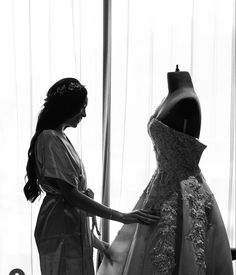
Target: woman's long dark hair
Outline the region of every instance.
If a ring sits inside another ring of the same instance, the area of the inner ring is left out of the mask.
[[[25,184],[24,189],[24,193],[28,201],[34,202],[36,198],[40,195],[42,191],[38,183],[38,177],[36,171],[35,155],[34,150],[35,145],[37,138],[42,131],[48,129],[55,129],[64,122],[68,119],[79,113],[82,109],[84,105],[87,94],[87,90],[77,79],[73,78],[64,78],[55,83],[52,87],[48,90],[46,99],[42,109],[39,114],[35,133],[32,138],[30,144],[28,151],[28,160],[26,168]],[[26,182],[26,178],[28,179]]]

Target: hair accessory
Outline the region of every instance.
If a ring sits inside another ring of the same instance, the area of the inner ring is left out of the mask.
[[[48,99],[58,95],[61,96],[69,93],[75,90],[76,89],[80,88],[83,86],[78,82],[73,81],[68,84],[69,85],[63,84],[63,85],[56,88],[56,90],[48,92],[47,97]]]
[[[57,88],[56,92],[52,95],[59,95],[61,96],[65,94],[66,93],[68,93],[68,91],[73,91],[77,88],[79,88],[82,86],[78,83],[74,82],[70,82],[67,88],[66,87],[65,83],[63,86]]]
[[[68,86],[68,90],[72,91],[77,88],[80,88],[82,86],[77,82],[78,83],[74,82],[70,82]]]

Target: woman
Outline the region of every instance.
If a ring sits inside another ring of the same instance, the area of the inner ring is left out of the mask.
[[[46,275],[89,275],[94,274],[92,251],[93,246],[101,250],[106,253],[107,244],[98,240],[91,232],[89,228],[89,220],[88,215],[95,215],[127,224],[132,223],[140,223],[149,224],[157,220],[156,216],[151,215],[149,211],[136,211],[126,214],[116,211],[96,202],[90,198],[92,192],[87,190],[85,170],[82,162],[64,132],[67,127],[71,127],[76,128],[78,124],[86,114],[85,110],[88,102],[87,95],[87,91],[84,86],[80,84],[78,80],[73,78],[64,78],[55,83],[48,91],[44,106],[39,115],[35,133],[31,141],[30,147],[28,151],[27,176],[28,180],[24,188],[24,192],[27,199],[33,203],[43,190],[46,194],[39,212],[35,230],[35,236],[40,258],[41,275]]]

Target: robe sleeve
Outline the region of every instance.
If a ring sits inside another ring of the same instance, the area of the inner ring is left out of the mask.
[[[78,169],[77,165],[70,154],[70,153],[60,138],[53,133],[52,130],[45,130],[39,135],[37,143],[36,155],[41,167],[41,171],[40,175],[44,177],[50,177],[59,179],[63,180],[74,187],[78,187],[79,180]]]

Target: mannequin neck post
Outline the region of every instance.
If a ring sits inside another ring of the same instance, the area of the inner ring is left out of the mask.
[[[189,73],[185,71],[177,71],[175,72],[171,72],[167,73],[167,77],[169,93],[173,93],[173,92],[182,88],[192,88],[193,90],[193,84]]]

